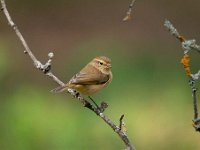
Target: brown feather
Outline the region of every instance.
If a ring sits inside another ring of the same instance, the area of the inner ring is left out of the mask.
[[[68,89],[69,88],[79,91],[81,94],[86,95],[92,95],[96,93],[109,84],[112,80],[112,73],[110,69],[111,67],[111,60],[108,58],[104,56],[100,56],[95,58],[88,64],[78,73],[70,79],[70,80],[65,86],[61,86],[54,89],[51,92],[57,93],[62,92]]]
[[[76,74],[69,82],[69,84],[84,85],[102,84],[108,81],[109,79],[109,75],[105,74],[104,74],[96,68],[95,67],[91,65],[92,69],[88,70],[87,68],[87,70],[85,69],[86,67],[81,70],[80,73]]]

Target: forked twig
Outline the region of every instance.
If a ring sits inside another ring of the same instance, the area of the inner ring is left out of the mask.
[[[200,132],[200,118],[198,118],[198,112],[197,99],[196,95],[197,89],[195,85],[196,81],[200,78],[200,69],[196,74],[192,74],[190,70],[190,58],[188,52],[192,50],[194,50],[198,52],[200,52],[200,46],[196,44],[196,40],[192,39],[193,40],[186,40],[185,37],[180,35],[177,30],[171,23],[170,21],[166,20],[165,21],[164,26],[168,29],[170,33],[178,39],[181,43],[184,54],[183,59],[182,57],[181,62],[186,72],[186,74],[189,78],[189,84],[191,88],[193,100],[194,117],[193,120],[193,126],[195,129],[195,130]]]

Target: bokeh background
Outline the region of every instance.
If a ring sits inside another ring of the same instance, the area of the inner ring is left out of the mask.
[[[195,132],[192,126],[193,110],[191,93],[185,73],[180,63],[181,58],[183,53],[180,44],[163,26],[164,19],[168,19],[178,28],[179,32],[189,38],[194,38],[200,42],[200,17],[199,0],[182,1],[178,0],[172,0],[136,1],[133,13],[133,19],[129,22],[122,22],[131,0],[72,0],[59,0],[55,1],[47,0],[36,1],[32,0],[7,0],[7,6],[14,20],[37,58],[43,62],[47,60],[47,55],[50,51],[54,52],[53,71],[62,81],[66,82],[95,56],[104,55],[112,59],[113,72],[114,78],[112,84],[93,97],[98,103],[105,101],[110,105],[105,114],[118,124],[120,115],[125,113],[125,121],[130,139],[138,150],[200,150],[199,133]],[[118,150],[123,149],[124,145],[116,134],[100,119],[94,114],[85,108],[68,94],[53,94],[49,91],[57,86],[57,84],[34,68],[29,57],[24,55],[21,43],[9,26],[2,12],[0,18],[0,150],[7,150],[109,150]],[[196,72],[199,68],[199,53],[192,52],[192,71]]]

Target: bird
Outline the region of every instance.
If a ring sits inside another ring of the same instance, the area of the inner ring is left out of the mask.
[[[91,97],[91,95],[93,95],[100,91],[104,88],[109,84],[110,84],[113,78],[112,72],[111,69],[111,59],[105,56],[98,56],[91,60],[80,72],[76,74],[70,79],[68,83],[64,84],[64,86],[60,86],[50,91],[54,93],[59,93],[64,91],[68,89],[73,89],[77,91],[81,94],[87,96],[96,104]]]

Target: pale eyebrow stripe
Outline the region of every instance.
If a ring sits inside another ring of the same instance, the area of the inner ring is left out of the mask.
[[[95,58],[94,60],[106,63],[104,60],[97,59]]]

